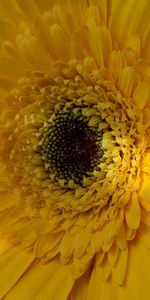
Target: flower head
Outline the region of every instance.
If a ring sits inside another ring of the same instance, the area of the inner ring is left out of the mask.
[[[150,205],[149,196],[150,190],[150,111],[149,20],[148,1],[106,1],[62,1],[18,0],[4,1],[0,0],[1,38],[1,50],[0,54],[1,68],[0,76],[1,90],[0,104],[1,108],[0,125],[0,232],[1,244],[0,249],[1,281],[0,297],[9,300],[17,299],[20,294],[22,300],[35,299],[77,300],[82,298],[88,300],[137,298],[133,276],[137,276],[141,287],[147,286],[148,274],[145,258],[149,257]],[[139,274],[135,275],[133,269],[139,268],[138,263],[145,275],[145,284]],[[13,272],[13,278],[6,278],[9,272]]]

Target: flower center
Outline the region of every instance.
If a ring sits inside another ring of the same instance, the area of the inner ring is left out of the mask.
[[[68,180],[72,179],[77,183],[82,184],[82,181],[85,176],[90,176],[94,169],[98,163],[100,157],[102,157],[103,153],[102,149],[100,149],[100,142],[102,133],[97,131],[96,128],[92,127],[88,125],[88,118],[83,116],[80,114],[76,115],[72,112],[64,112],[62,111],[55,115],[54,119],[51,121],[49,121],[46,127],[42,139],[41,148],[42,158],[46,164],[47,170],[52,174],[56,174],[57,178]]]

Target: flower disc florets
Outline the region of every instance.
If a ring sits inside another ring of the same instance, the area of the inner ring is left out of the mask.
[[[48,123],[44,125],[41,135],[41,142],[40,140],[42,158],[45,164],[46,169],[49,173],[61,179],[65,179],[67,185],[67,181],[72,180],[76,183],[82,184],[83,178],[92,176],[94,169],[99,162],[100,156],[101,158],[103,154],[103,150],[101,148],[101,143],[102,131],[99,131],[97,127],[87,125],[91,118],[82,115],[82,107],[89,109],[87,105],[80,106],[76,106],[72,103],[69,108],[64,107],[58,112],[49,119]]]
[[[133,120],[130,116],[131,107],[124,102],[121,93],[108,81],[100,82],[98,74],[95,73],[87,80],[78,74],[78,71],[72,67],[72,71],[73,75],[71,80],[67,80],[63,75],[51,80],[48,74],[38,74],[38,77],[22,79],[21,84],[21,88],[13,92],[18,103],[18,97],[22,103],[22,109],[18,108],[18,112],[15,118],[15,127],[14,132],[9,138],[12,142],[12,148],[10,156],[18,182],[22,187],[23,199],[25,196],[26,208],[33,215],[43,215],[48,217],[50,213],[58,214],[63,210],[75,212],[82,211],[82,212],[95,209],[97,213],[107,208],[107,216],[112,217],[116,208],[121,205],[123,196],[127,189],[129,194],[139,188],[140,158],[144,150],[145,140],[138,132]],[[69,65],[64,68],[69,70]]]

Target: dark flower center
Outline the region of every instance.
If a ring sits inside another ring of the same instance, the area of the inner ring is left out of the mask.
[[[89,126],[87,118],[80,115],[78,117],[71,112],[61,112],[56,115],[53,121],[49,122],[44,133],[42,140],[42,152],[43,158],[48,167],[48,171],[53,174],[56,174],[57,177],[63,179],[68,180],[72,179],[75,182],[81,184],[84,177],[91,174],[98,163],[99,159],[103,154],[103,152],[100,148],[100,142],[102,134],[101,132],[97,132],[96,129]]]

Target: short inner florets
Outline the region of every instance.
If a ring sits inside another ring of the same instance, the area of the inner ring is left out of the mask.
[[[102,134],[103,133],[97,132],[95,128],[88,125],[88,118],[78,115],[77,116],[71,112],[59,112],[52,121],[49,122],[44,131],[42,139],[42,150],[41,150],[43,159],[47,166],[48,171],[52,174],[56,174],[58,178],[67,180],[67,181],[71,179],[75,182],[81,184],[84,177],[90,176],[94,169],[98,163],[99,158],[102,156],[103,152],[100,148],[100,142]]]

